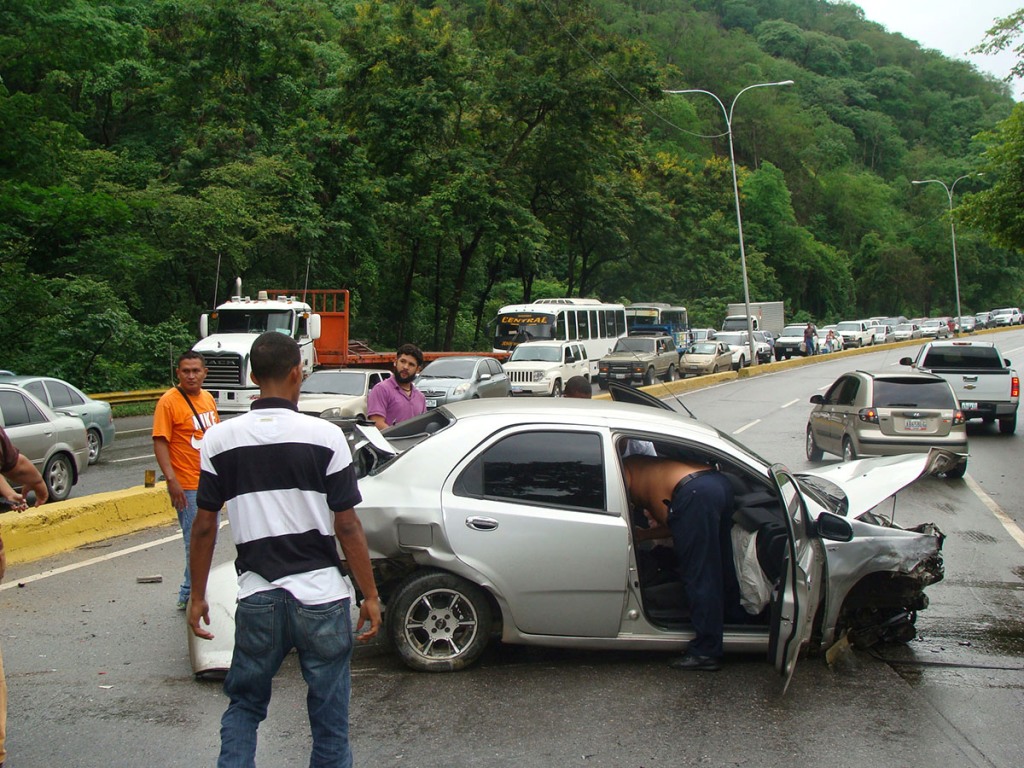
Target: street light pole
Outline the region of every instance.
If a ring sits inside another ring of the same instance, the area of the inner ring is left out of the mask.
[[[755,88],[793,85],[794,81],[787,80],[778,82],[760,83],[748,86],[739,91],[733,99],[728,111],[720,98],[712,92],[702,89],[665,90],[664,93],[676,95],[680,94],[701,93],[712,97],[721,109],[726,123],[731,167],[741,261],[741,267],[746,317],[747,317],[749,359],[752,366],[756,361],[750,305],[749,288],[745,255],[745,249],[735,156],[732,125],[734,108],[739,97],[747,91]]]
[[[949,207],[955,286],[956,310],[957,315],[955,323],[956,333],[959,337],[960,327],[961,310],[956,243],[955,225],[953,213],[954,207],[953,199],[955,187],[958,182],[966,178],[985,175],[981,172],[966,174],[955,179],[952,184],[948,186],[942,181],[937,179],[917,180],[912,181],[912,185],[922,185],[930,183],[936,183],[941,185],[947,193]]]

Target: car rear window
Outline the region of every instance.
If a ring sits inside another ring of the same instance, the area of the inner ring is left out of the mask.
[[[951,346],[947,347],[930,348],[922,367],[929,368],[978,368],[1001,369],[1003,364],[998,351],[993,347],[969,346]]]
[[[956,407],[955,397],[948,383],[944,380],[876,379],[874,384],[873,405],[877,408],[902,407],[927,408],[941,408],[948,409]]]

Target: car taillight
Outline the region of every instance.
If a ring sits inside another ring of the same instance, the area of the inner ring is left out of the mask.
[[[962,410],[958,409],[954,411],[952,423],[954,425],[965,424],[966,420]]]
[[[858,416],[861,421],[878,424],[879,422],[878,415],[876,409],[870,407],[862,409],[858,412]]]
[[[1011,378],[1011,397],[1019,397],[1019,393],[1020,389],[1019,384],[1019,378],[1015,376]]]

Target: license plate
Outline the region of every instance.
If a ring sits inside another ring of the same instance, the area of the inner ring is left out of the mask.
[[[974,410],[978,408],[978,403],[976,402],[963,401],[960,404],[961,409],[968,410]]]
[[[433,408],[437,406],[437,400],[435,399],[426,399],[426,407],[431,408]]]
[[[696,364],[691,364],[687,366],[689,370],[698,370],[702,367],[701,366]]]
[[[912,419],[905,419],[905,429],[908,431],[923,431],[927,430],[928,426],[924,420]]]
[[[624,379],[628,377],[628,374],[618,373],[617,373],[612,376],[616,379]]]

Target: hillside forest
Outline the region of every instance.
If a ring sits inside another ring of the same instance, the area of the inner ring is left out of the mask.
[[[788,318],[823,322],[862,316],[954,314],[949,200],[939,184],[913,185],[913,180],[954,179],[960,295],[965,313],[1021,302],[1024,285],[1024,108],[1014,102],[1007,84],[870,22],[854,3],[802,0],[0,0],[0,368],[63,377],[94,393],[167,383],[171,359],[196,340],[198,315],[227,298],[238,275],[247,294],[269,287],[348,288],[352,294],[353,336],[384,352],[407,340],[427,349],[489,349],[489,322],[503,304],[559,295],[685,304],[695,325],[714,325],[743,293],[726,119],[720,106],[706,93],[666,94],[666,90],[698,89],[717,94],[726,106],[748,85],[793,80],[793,85],[751,89],[736,100],[732,118],[751,300],[785,300]],[[1021,13],[999,20],[981,46],[1005,48],[1018,42]]]

